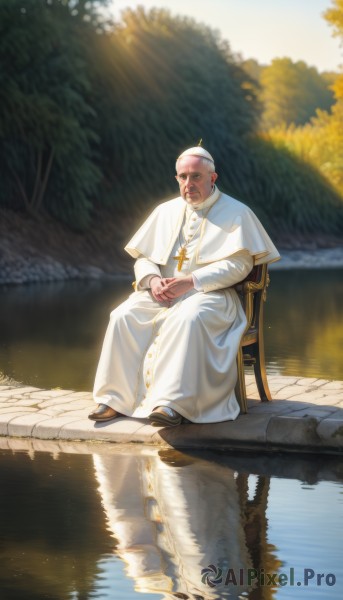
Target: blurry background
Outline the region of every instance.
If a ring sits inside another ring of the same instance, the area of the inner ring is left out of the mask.
[[[315,240],[322,246],[339,237],[343,222],[343,76],[338,65],[343,33],[343,0],[256,2],[245,0],[186,1],[150,0],[140,4],[123,0],[0,0],[0,205],[4,226],[0,232],[4,237],[9,228],[23,241],[23,228],[31,228],[26,242],[56,255],[73,254],[73,240],[80,246],[80,235],[92,240],[80,248],[78,260],[101,262],[101,248],[122,243],[123,237],[157,201],[175,195],[174,159],[185,148],[203,140],[203,145],[214,155],[222,189],[252,206],[277,242],[292,245],[295,240]],[[78,232],[78,237],[70,237],[70,231]],[[103,235],[104,224],[111,234]]]

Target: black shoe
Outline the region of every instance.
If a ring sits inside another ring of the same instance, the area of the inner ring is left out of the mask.
[[[89,419],[102,422],[111,420],[116,418],[122,416],[122,415],[107,405],[105,404],[99,404],[97,408],[91,413],[88,416]]]
[[[165,406],[160,406],[155,408],[148,418],[151,424],[157,426],[161,425],[170,426],[176,426],[182,424],[183,417],[173,409],[169,407]]]

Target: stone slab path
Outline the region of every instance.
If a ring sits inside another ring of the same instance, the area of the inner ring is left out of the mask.
[[[252,374],[246,377],[248,395],[248,414],[239,416],[235,421],[211,424],[186,424],[175,427],[153,427],[147,421],[123,417],[110,422],[101,424],[90,421],[87,416],[94,406],[91,393],[59,389],[45,390],[29,386],[0,385],[0,436],[46,440],[66,440],[96,442],[108,442],[124,444],[142,444],[181,449],[189,448],[225,450],[236,448],[253,450],[324,453],[343,454],[343,382],[320,379],[282,376],[268,376],[273,402],[260,403]]]

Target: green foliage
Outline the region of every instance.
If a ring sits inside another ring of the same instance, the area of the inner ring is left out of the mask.
[[[311,119],[310,123],[302,127],[280,125],[270,130],[269,134],[274,146],[284,148],[294,156],[299,158],[307,164],[317,169],[336,193],[343,199],[343,75],[338,75],[331,86],[335,94],[336,102],[332,107],[330,112],[318,110],[316,116]],[[334,8],[327,10],[324,17],[335,27],[335,35],[343,37],[343,0],[334,0]],[[342,228],[339,209],[337,217],[337,226]],[[325,194],[325,209],[329,205]],[[338,229],[336,233],[341,233],[342,229]],[[330,219],[327,214],[326,221]]]
[[[308,67],[304,61],[294,62],[288,58],[274,59],[270,65],[262,69],[260,77],[261,92],[260,99],[264,106],[262,124],[265,130],[283,123],[287,125],[293,124],[300,125],[309,121],[315,114],[317,109],[329,110],[333,102],[333,93],[328,87],[327,76],[322,76],[314,67]]]
[[[281,138],[270,133],[257,135],[251,145],[253,154],[252,167],[252,184],[249,191],[250,204],[256,207],[257,212],[263,211],[261,217],[268,225],[271,231],[292,234],[297,232],[304,233],[317,233],[322,232],[340,235],[343,227],[343,205],[342,198],[326,178],[299,153],[295,153]]]
[[[332,7],[325,11],[324,16],[328,23],[332,25],[334,29],[333,35],[342,38],[340,42],[343,42],[343,0],[332,0]]]
[[[109,195],[115,193],[117,205],[124,208],[134,204],[135,208],[160,199],[177,191],[174,175],[175,160],[182,150],[197,143],[202,138],[207,148],[215,152],[220,168],[224,168],[229,162],[232,167],[226,178],[232,187],[239,172],[248,167],[244,141],[248,133],[255,128],[256,113],[253,95],[244,86],[247,77],[235,63],[228,47],[211,30],[188,19],[172,18],[167,11],[153,10],[147,13],[141,7],[136,11],[126,10],[121,26],[105,39],[99,39],[93,49],[93,60],[98,66],[97,70],[92,68],[94,104],[98,107],[101,144],[101,158],[105,157],[105,180]]]
[[[265,67],[266,66],[261,64],[255,59],[250,58],[242,61],[241,65],[244,70],[248,75],[254,82],[259,84],[262,72]]]
[[[326,87],[331,76],[323,77],[302,63],[294,64],[287,59],[265,68],[252,61],[240,64],[233,58],[228,45],[212,30],[186,18],[173,17],[165,10],[126,10],[121,24],[111,24],[100,17],[99,2],[82,0],[0,0],[0,172],[1,178],[0,205],[25,210],[36,216],[47,213],[78,229],[87,229],[95,212],[107,203],[116,216],[146,212],[146,207],[178,192],[174,176],[174,162],[181,151],[203,139],[204,146],[215,156],[222,189],[253,206],[263,221],[276,231],[336,231],[342,224],[342,210],[335,189],[313,168],[319,164],[294,151],[283,135],[257,136],[261,113],[262,81],[277,72],[282,62],[284,88],[273,92],[279,103],[288,91],[288,105],[298,101],[295,122],[320,106],[320,93],[329,102]],[[318,127],[326,136],[325,113],[318,113]],[[339,109],[332,125],[332,136],[341,120]],[[302,89],[293,94],[296,85]],[[309,92],[306,97],[303,81]]]
[[[281,127],[270,130],[269,134],[276,145],[285,147],[295,156],[299,157],[308,164],[318,169],[321,173],[342,198],[343,196],[343,101],[338,101],[334,106],[331,113],[323,111],[318,111],[317,117],[312,120],[311,123],[303,127]]]
[[[328,23],[332,25],[334,29],[333,35],[341,38],[340,41],[341,46],[343,46],[343,0],[332,0],[333,6],[324,13],[324,16]],[[343,75],[342,70],[340,74],[335,81],[332,87],[336,97],[337,103],[343,102]]]
[[[85,227],[89,221],[90,197],[95,191],[99,178],[99,173],[92,161],[98,138],[94,125],[95,111],[87,101],[87,95],[90,87],[83,55],[85,27],[81,26],[76,14],[73,15],[67,2],[36,0],[12,0],[10,4],[4,0],[0,0],[0,55],[1,59],[0,82],[0,170],[3,183],[0,193],[0,204],[13,208],[24,206],[27,211],[36,216],[46,209],[74,227]],[[76,11],[75,3],[70,3]]]

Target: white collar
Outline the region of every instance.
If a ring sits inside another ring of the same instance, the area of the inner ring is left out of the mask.
[[[211,193],[204,201],[200,203],[195,206],[191,206],[193,205],[187,203],[187,210],[186,208],[187,213],[201,211],[205,209],[210,209],[212,205],[216,202],[221,194],[220,190],[218,189],[216,185],[215,184]]]

